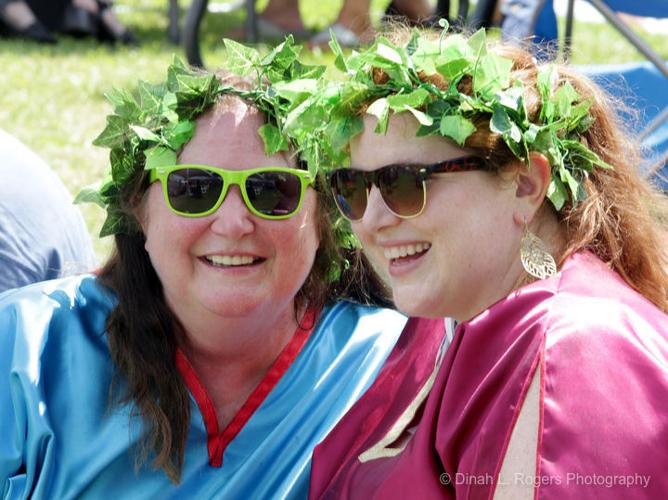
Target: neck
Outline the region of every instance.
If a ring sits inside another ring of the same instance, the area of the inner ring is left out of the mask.
[[[511,248],[508,254],[508,264],[503,275],[496,279],[489,282],[494,284],[485,290],[477,297],[475,303],[466,304],[470,307],[463,307],[455,319],[460,322],[469,320],[518,289],[537,280],[525,271],[522,265],[520,257],[520,240]],[[545,249],[551,254],[557,264],[561,261],[566,248],[566,240],[565,230],[559,222],[553,212],[539,215],[534,228],[529,229],[542,240]]]
[[[205,321],[189,322],[184,325],[184,330],[180,345],[196,369],[198,364],[218,366],[220,370],[228,371],[235,368],[244,371],[263,370],[271,365],[285,345],[288,343],[297,327],[297,323],[292,302],[279,311],[255,311],[250,315],[242,317],[229,317],[215,316]]]
[[[291,302],[278,312],[256,311],[245,317],[224,317],[218,316],[205,322],[201,320],[184,323],[184,331],[179,341],[180,345],[216,407],[219,423],[222,429],[230,421],[254,389],[259,384],[281,352],[291,339],[297,327],[293,303]]]

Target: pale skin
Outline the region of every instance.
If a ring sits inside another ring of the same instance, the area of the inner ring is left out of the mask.
[[[562,230],[552,210],[544,202],[550,179],[550,165],[541,154],[531,153],[529,169],[518,162],[502,179],[483,172],[461,172],[435,175],[428,183],[427,203],[422,214],[412,219],[400,219],[386,208],[376,187],[372,187],[363,219],[352,225],[374,263],[390,280],[395,302],[406,314],[435,317],[450,316],[461,322],[470,319],[517,288],[525,276],[519,257],[519,249],[525,221],[533,232],[541,237],[552,254],[556,255],[563,244]],[[427,164],[472,154],[438,137],[416,137],[417,123],[406,113],[392,116],[387,135],[374,134],[376,118],[366,117],[364,132],[351,143],[351,163],[354,168],[372,171],[387,165],[404,162]],[[493,498],[533,498],[534,486],[515,481],[515,477],[535,478],[540,408],[540,371],[536,370],[521,409],[501,468],[500,479]],[[387,250],[393,246],[425,245],[430,249],[401,263],[387,258]]]
[[[186,331],[178,341],[214,403],[220,430],[227,426],[292,337],[297,327],[294,298],[310,271],[318,244],[316,224],[316,195],[312,188],[308,188],[300,212],[290,219],[269,221],[256,216],[247,209],[237,185],[232,186],[219,209],[207,217],[189,218],[176,215],[166,206],[160,183],[156,182],[148,189],[139,215],[147,238],[146,247],[163,286],[167,303]],[[289,157],[279,154],[267,157],[257,130],[264,120],[257,111],[236,100],[230,104],[207,113],[197,120],[196,133],[180,154],[179,163],[202,164],[232,170],[246,169],[264,166],[295,166]],[[225,256],[250,256],[256,259],[253,265],[224,267],[212,265],[208,257]]]

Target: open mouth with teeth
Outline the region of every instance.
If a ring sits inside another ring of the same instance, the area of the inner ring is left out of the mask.
[[[212,255],[200,258],[210,265],[217,267],[234,267],[251,266],[256,265],[264,261],[266,259],[259,257],[255,257],[247,255],[233,255],[235,256],[227,255],[223,256],[217,255]]]
[[[431,244],[423,241],[422,243],[403,245],[384,249],[384,256],[392,263],[398,263],[416,259],[424,255],[430,248]]]

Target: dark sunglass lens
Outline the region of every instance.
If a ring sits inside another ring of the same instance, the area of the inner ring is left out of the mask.
[[[287,172],[274,172],[269,171],[254,174],[249,176],[246,181],[246,191],[250,202],[257,211],[263,214],[271,216],[283,216],[292,214],[298,207],[301,195],[301,181],[298,176]]]
[[[422,181],[419,177],[416,169],[405,166],[391,166],[383,169],[378,178],[379,188],[384,201],[391,210],[399,215],[409,217],[417,214],[422,210],[424,201],[424,186]]]
[[[167,180],[167,190],[170,203],[173,209],[179,212],[190,214],[204,213],[211,209],[217,201],[223,188],[223,180],[218,174],[204,170],[198,169],[180,169],[170,173]]]
[[[337,206],[346,217],[352,220],[358,220],[362,218],[366,209],[367,201],[367,191],[364,176],[361,172],[349,169],[341,169],[334,172],[330,178],[330,184]]]

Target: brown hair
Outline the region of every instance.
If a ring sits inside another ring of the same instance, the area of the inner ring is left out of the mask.
[[[640,175],[637,168],[641,161],[639,146],[631,132],[626,129],[615,110],[623,109],[624,105],[610,96],[588,78],[567,65],[556,64],[560,83],[570,82],[583,101],[591,101],[590,114],[594,120],[589,129],[579,139],[613,168],[609,169],[596,168],[584,179],[583,186],[587,194],[586,199],[574,205],[567,203],[556,215],[565,234],[565,246],[557,257],[560,263],[575,252],[589,250],[611,266],[631,286],[664,311],[668,313],[668,243],[666,236],[668,217],[668,199]],[[528,51],[522,48],[499,44],[490,48],[513,61],[512,78],[523,81],[528,119],[536,123],[542,103],[536,85],[538,62]],[[500,136],[489,131],[488,119],[480,119],[476,132],[466,140],[465,146],[475,150],[501,168],[517,160]],[[541,210],[556,212],[547,198]]]
[[[141,418],[144,430],[136,457],[138,466],[146,460],[150,452],[155,452],[154,468],[161,467],[173,483],[179,483],[190,420],[190,404],[187,389],[174,363],[177,335],[183,333],[183,328],[166,303],[161,282],[144,247],[146,237],[140,232],[133,234],[116,234],[113,254],[100,272],[99,281],[114,291],[118,299],[118,304],[109,315],[106,325],[111,357],[118,370],[110,389],[110,399],[113,404],[134,403],[135,415]],[[313,267],[305,282],[295,298],[295,315],[306,305],[318,309],[330,301],[346,299],[368,304],[389,305],[388,292],[362,254],[356,250],[347,251],[339,248],[333,234],[330,219],[335,210],[328,196],[318,196],[317,222],[320,240]],[[135,213],[148,186],[148,177],[143,168],[137,168],[133,176],[123,187],[120,194],[121,208],[125,215],[136,222]],[[238,80],[232,81],[225,75],[217,75],[226,83],[245,88],[248,84]],[[333,266],[339,266],[343,271],[337,281],[329,278]],[[223,106],[235,97],[225,96],[216,106]],[[319,191],[322,183],[319,179],[314,188]]]

